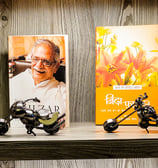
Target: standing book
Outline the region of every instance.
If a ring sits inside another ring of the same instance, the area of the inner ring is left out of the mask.
[[[16,120],[13,123],[11,120],[11,126],[15,127],[18,125],[17,118],[19,118],[21,123],[25,124],[27,129],[27,133],[33,133],[32,129],[39,127],[37,126],[43,124],[46,130],[49,134],[49,124],[53,123],[57,124],[61,122],[61,120],[63,124],[59,127],[69,126],[69,100],[68,63],[68,35],[34,35],[30,36],[8,36],[9,48],[9,83],[10,107],[11,117]],[[37,117],[38,122],[32,122],[30,121]],[[25,116],[22,111],[21,108],[25,110]],[[59,119],[56,121],[57,117]],[[64,124],[63,119],[65,122]]]
[[[134,103],[134,99],[140,95],[142,95],[146,92],[149,98],[145,100],[145,104],[151,104],[157,112],[158,110],[157,104],[158,86],[158,25],[143,25],[139,26],[124,26],[102,27],[96,27],[96,125],[102,125],[108,118],[114,118],[127,108]],[[137,115],[136,113],[131,116],[122,122],[123,125],[136,125],[138,122]],[[127,113],[118,118],[118,122],[128,115]]]

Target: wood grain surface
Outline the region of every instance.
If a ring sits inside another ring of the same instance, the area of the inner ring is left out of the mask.
[[[54,136],[46,134],[43,130],[39,130],[33,129],[37,136],[30,135],[26,134],[26,129],[23,127],[11,127],[7,134],[0,139],[0,160],[25,160],[64,159],[100,159],[107,158],[105,159],[114,158],[147,158],[158,157],[158,131],[156,127],[149,127],[149,134],[144,130],[136,126],[121,126],[113,133],[108,133],[104,131],[103,126],[98,126],[96,127],[94,123],[89,123],[71,123],[70,127],[60,131]]]
[[[15,167],[18,168],[57,168],[61,167],[64,168],[157,168],[158,160],[158,159],[110,159],[102,160],[104,159],[99,159],[97,160],[60,160],[62,161],[54,160],[50,160],[32,161],[18,161],[15,163]]]
[[[8,8],[9,3],[7,5],[5,1],[0,1],[0,17],[1,15],[0,22],[0,118],[6,118],[8,116],[9,112],[9,100],[8,83],[8,65],[7,54],[8,56],[7,47],[7,39],[9,26],[9,22],[8,18],[10,14],[10,10]]]
[[[127,25],[158,24],[158,0],[26,0],[0,0],[0,76],[0,113],[2,116],[7,115],[8,109],[8,80],[6,77],[8,73],[7,70],[7,35],[21,35],[44,34],[51,34],[60,33],[68,34],[69,38],[69,60],[70,68],[69,66],[70,90],[70,117],[71,121],[76,122],[95,121],[95,39],[95,26],[114,26]],[[32,161],[0,162],[0,167],[11,167],[9,168],[17,167],[21,168],[28,167],[72,167],[133,167],[137,168],[144,167],[144,168],[151,167],[156,168],[158,164],[158,159],[108,159],[106,160],[71,160],[57,161],[53,160],[51,161]]]
[[[20,35],[55,34],[68,34],[69,40],[69,56],[70,100],[70,120],[73,122],[95,121],[95,26],[100,26],[134,25],[145,24],[156,24],[158,19],[157,13],[158,13],[157,7],[158,3],[156,0],[146,1],[148,0],[111,0],[46,0],[26,0],[28,1],[20,0],[1,0],[1,17],[0,28],[2,48],[1,52],[3,60],[2,68],[1,72],[3,77],[1,84],[3,88],[1,93],[3,98],[0,108],[5,109],[8,98],[8,94],[6,91],[8,86],[6,76],[7,76],[6,63],[6,59],[4,55],[8,53],[7,46],[7,35]]]

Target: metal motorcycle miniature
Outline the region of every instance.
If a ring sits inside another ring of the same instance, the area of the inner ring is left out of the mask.
[[[146,130],[148,134],[149,132],[147,128],[150,126],[158,126],[158,115],[157,115],[155,110],[154,107],[153,107],[149,105],[144,105],[143,99],[144,100],[148,98],[148,97],[146,93],[144,93],[144,96],[140,95],[130,107],[129,107],[120,114],[113,119],[109,119],[104,122],[103,126],[105,131],[110,132],[112,132],[118,128],[120,123],[136,112],[137,112],[138,117],[139,119],[138,124],[141,128],[146,129]],[[134,109],[135,110],[128,115],[119,121],[116,120],[130,109],[133,107]]]
[[[27,134],[34,134],[32,135],[36,136],[35,132],[33,132],[33,130],[34,128],[39,129],[41,129],[50,134],[54,134],[59,131],[60,127],[65,121],[66,120],[62,119],[65,115],[65,113],[60,116],[58,112],[54,112],[50,118],[50,115],[48,114],[43,116],[40,115],[39,111],[34,110],[27,108],[26,107],[26,102],[30,101],[39,102],[41,101],[37,98],[31,98],[33,99],[28,99],[24,101],[18,101],[12,104],[12,105],[10,108],[10,115],[8,120],[0,121],[0,135],[4,135],[8,130],[10,121],[14,119],[20,119],[20,120],[24,125],[25,123],[25,127],[27,130]]]

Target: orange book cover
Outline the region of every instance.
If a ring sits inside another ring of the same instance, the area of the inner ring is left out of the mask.
[[[140,26],[126,26],[96,27],[96,73],[95,71],[96,79],[96,125],[100,125],[104,123],[108,118],[114,118],[127,108],[134,103],[135,99],[140,95],[143,95],[145,91],[149,98],[145,100],[145,104],[149,104],[154,107],[157,112],[158,110],[157,98],[158,92],[158,25],[142,25]],[[136,125],[138,122],[137,112],[122,122],[123,125]],[[133,110],[129,110],[129,111],[117,119],[120,120],[129,114]]]

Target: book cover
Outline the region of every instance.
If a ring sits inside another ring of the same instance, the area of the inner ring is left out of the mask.
[[[9,82],[10,108],[16,101],[25,101],[25,109],[28,109],[34,112],[35,110],[40,116],[40,122],[45,122],[43,116],[51,116],[55,113],[57,113],[61,116],[66,113],[66,116],[59,120],[65,120],[62,126],[69,126],[69,91],[68,84],[69,86],[68,77],[68,35],[27,35],[25,36],[8,36],[9,50],[9,59],[8,57],[9,65]],[[29,99],[36,99],[40,101],[33,101]],[[17,124],[14,121],[13,124],[11,120],[11,125]],[[23,124],[26,121],[22,120]],[[16,118],[16,116],[13,117]]]
[[[149,104],[154,107],[157,112],[158,110],[157,102],[158,86],[158,25],[142,25],[140,26],[126,26],[96,27],[96,124],[99,125],[103,124],[106,120],[110,118],[114,118],[127,108],[134,103],[135,99],[140,95],[143,95],[145,91],[148,95],[148,99],[144,103]],[[122,122],[122,124],[128,125],[134,125],[138,123],[137,113],[136,113],[131,116]],[[118,121],[122,119],[133,111],[129,111],[129,113],[125,113],[123,116],[119,117]]]

